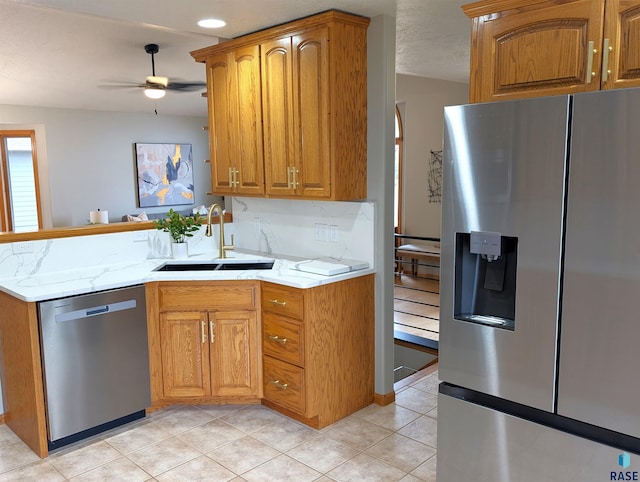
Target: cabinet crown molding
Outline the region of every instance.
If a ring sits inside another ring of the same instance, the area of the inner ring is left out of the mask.
[[[470,18],[474,18],[514,9],[534,6],[537,4],[546,3],[550,3],[550,0],[481,0],[476,2],[464,5],[461,7],[464,13]],[[560,2],[557,0],[551,0],[556,3],[567,3],[567,0]]]
[[[315,28],[329,24],[333,22],[340,23],[347,23],[361,27],[366,29],[370,22],[369,18],[356,15],[336,10],[331,10],[295,20],[279,25],[255,32],[240,36],[230,40],[211,46],[189,52],[196,62],[205,62],[207,57],[213,54],[229,51],[248,45],[259,44],[265,41],[280,37],[290,36]]]

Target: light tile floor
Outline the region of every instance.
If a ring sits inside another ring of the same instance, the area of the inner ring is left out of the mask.
[[[396,402],[385,407],[371,405],[348,417],[319,431],[310,428],[259,405],[225,406],[177,406],[152,413],[144,419],[58,450],[41,460],[15,436],[6,425],[0,426],[0,481],[162,481],[296,481],[436,481],[437,372],[428,369],[396,384]]]

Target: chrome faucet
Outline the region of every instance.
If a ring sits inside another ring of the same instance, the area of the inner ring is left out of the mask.
[[[219,258],[226,259],[226,250],[234,250],[234,234],[231,235],[231,245],[225,245],[224,236],[224,212],[218,203],[214,203],[209,209],[207,217],[207,226],[205,236],[210,237],[212,236],[211,223],[211,218],[214,210],[218,209],[219,227]]]

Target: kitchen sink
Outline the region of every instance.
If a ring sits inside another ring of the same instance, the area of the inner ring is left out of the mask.
[[[217,270],[249,270],[256,269],[261,270],[268,269],[272,269],[274,261],[258,261],[246,262],[242,262],[220,263],[216,269]]]
[[[273,268],[274,261],[254,261],[220,261],[197,263],[167,263],[155,269],[155,271],[209,271],[232,270],[265,270]]]

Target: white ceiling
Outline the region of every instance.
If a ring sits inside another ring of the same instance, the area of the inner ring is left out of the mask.
[[[385,14],[396,18],[396,72],[461,82],[468,82],[470,22],[459,7],[469,0],[183,0],[172,2],[155,0],[0,0],[0,105],[25,105],[128,112],[152,112],[157,109],[158,114],[206,116],[206,104],[198,92],[168,92],[164,99],[157,101],[146,99],[139,88],[108,90],[100,87],[115,82],[142,83],[151,72],[151,60],[142,47],[149,43],[158,43],[161,49],[155,57],[156,74],[176,80],[205,81],[204,65],[194,61],[188,52],[219,42],[217,37],[230,38],[332,8],[372,17]],[[224,18],[228,26],[217,30],[205,30],[195,24],[202,17]]]

